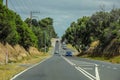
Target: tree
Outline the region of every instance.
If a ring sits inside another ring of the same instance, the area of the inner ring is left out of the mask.
[[[17,32],[16,30],[15,17],[15,13],[13,11],[9,10],[4,6],[0,4],[0,13],[1,11],[0,16],[0,38],[1,36],[0,40],[2,43],[6,43],[7,42],[12,45],[13,45],[17,44],[20,38],[20,37]]]
[[[45,18],[43,19],[38,21],[35,19],[30,20],[28,17],[25,21],[29,26],[30,22],[31,21],[32,21],[31,26],[32,31],[33,31],[36,36],[38,40],[38,45],[39,51],[41,48],[45,48],[45,44],[47,46],[47,50],[51,44],[51,39],[52,37],[56,37],[57,36],[54,29],[53,24],[53,19],[48,17],[49,18]]]
[[[0,4],[3,3],[3,0],[0,0]]]
[[[99,41],[99,45],[96,46],[96,47],[91,54],[92,55],[97,56],[106,55],[107,52],[107,56],[111,56],[120,54],[119,51],[118,52],[120,45],[118,48],[118,46],[120,43],[120,9],[114,9],[109,12],[101,11],[94,13],[92,16],[88,17],[83,17],[78,19],[77,22],[72,22],[70,26],[65,32],[65,33],[62,38],[62,41],[67,40],[68,43],[72,44],[72,46],[74,46],[80,53],[82,49],[82,52],[85,52],[87,48],[89,48],[92,42],[97,41]],[[115,48],[115,49],[114,51],[113,48],[114,46]],[[100,53],[101,54],[96,54],[96,53]],[[110,53],[112,52],[113,49],[113,52],[114,53]]]
[[[86,26],[89,19],[89,17],[85,17],[84,15],[84,17],[77,20],[77,23],[73,22],[72,22],[70,26],[66,31],[65,36],[64,34],[63,39],[66,39],[68,43],[72,44],[80,53],[82,49],[83,51],[87,45],[88,47],[89,42],[90,44],[89,36],[89,32],[88,34]]]
[[[19,34],[21,37],[19,44],[21,44],[25,49],[29,49],[30,46],[37,47],[38,47],[37,44],[38,44],[38,40],[34,33],[33,32],[27,25],[28,24],[23,23],[22,26],[17,27],[17,30]]]

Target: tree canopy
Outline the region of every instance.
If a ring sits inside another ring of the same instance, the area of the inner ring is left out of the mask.
[[[109,49],[105,49],[109,47],[110,49],[110,44],[111,44],[113,45],[111,47],[115,45],[115,44],[112,43],[115,43],[119,45],[120,43],[120,9],[112,9],[110,12],[100,11],[93,14],[93,15],[89,17],[85,17],[85,16],[81,18],[78,19],[77,22],[72,22],[70,26],[66,31],[62,38],[62,41],[66,40],[68,44],[69,43],[72,44],[79,52],[84,53],[89,49],[92,42],[99,41],[100,43],[94,50],[91,54],[99,56],[102,55],[106,55],[107,53],[107,56],[118,55],[120,55],[120,52],[118,51],[120,46],[117,48],[116,46],[116,51],[112,52],[109,51]],[[99,53],[101,54],[96,54]],[[114,50],[113,48],[112,50]]]
[[[49,17],[48,17],[46,18],[45,18],[41,20],[37,21],[36,19],[32,19],[32,20],[29,18],[28,17],[25,21],[32,30],[37,37],[38,41],[38,45],[37,45],[39,49],[44,48],[46,46],[47,46],[47,50],[51,44],[51,38],[55,38],[57,35],[55,32],[53,25],[53,19]]]
[[[8,43],[12,45],[20,44],[22,46],[26,49],[27,49],[32,46],[38,48],[39,50],[45,46],[46,45],[47,47],[47,48],[51,45],[50,42],[50,41],[52,37],[56,37],[57,36],[54,29],[53,24],[53,19],[48,17],[48,18],[43,19],[38,21],[36,19],[32,19],[32,20],[28,18],[24,21],[23,21],[19,15],[2,4],[1,5],[2,1],[3,0],[0,0],[0,42],[4,43],[4,44]],[[46,43],[45,42],[46,40]]]

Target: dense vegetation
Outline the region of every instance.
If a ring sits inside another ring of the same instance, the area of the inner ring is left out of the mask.
[[[84,17],[78,19],[77,22],[72,22],[70,26],[66,31],[62,38],[63,42],[64,40],[68,43],[72,44],[72,47],[73,46],[82,54],[88,54],[92,56],[102,56],[111,57],[115,56],[120,55],[120,9],[113,9],[109,12],[101,11],[97,12],[91,16],[89,17],[84,16]],[[95,43],[94,44],[94,45],[91,44]]]
[[[4,2],[2,1],[4,0],[0,0],[0,3]]]
[[[48,48],[51,44],[51,40],[50,42],[51,38],[53,38],[57,37],[57,35],[54,30],[53,25],[53,19],[48,17],[46,18],[45,18],[41,20],[37,21],[36,19],[32,19],[32,20],[29,18],[28,17],[25,21],[32,30],[36,36],[38,41],[38,48],[40,49],[45,47],[46,45],[47,49],[48,49]]]
[[[54,30],[53,26],[53,22],[52,18],[46,18],[39,21],[35,20],[37,19],[32,19],[32,20],[28,18],[28,19],[25,20],[25,22],[21,20],[20,16],[18,14],[11,10],[7,8],[2,4],[2,0],[0,0],[0,42],[4,44],[8,43],[12,45],[20,44],[22,46],[27,50],[28,49],[32,46],[38,48],[39,50],[45,46],[46,45],[47,49],[50,45],[50,41],[52,37],[56,37],[57,36]]]

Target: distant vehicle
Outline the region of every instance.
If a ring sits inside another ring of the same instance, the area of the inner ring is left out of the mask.
[[[67,48],[66,44],[62,44],[62,46],[60,46],[64,49],[68,49]]]
[[[70,51],[66,51],[65,57],[66,56],[72,56],[72,52]]]
[[[54,54],[59,54],[58,50],[57,52],[56,50]]]
[[[57,43],[60,41],[56,40],[56,44]]]

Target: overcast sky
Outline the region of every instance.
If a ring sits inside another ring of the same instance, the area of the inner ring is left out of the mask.
[[[90,16],[94,13],[100,10],[100,6],[103,6],[104,5],[106,11],[110,11],[113,7],[114,6],[116,8],[120,8],[120,0],[8,0],[8,7],[16,12],[21,16],[23,20],[30,16],[30,11],[41,12],[39,13],[33,14],[34,18],[39,19],[45,18],[46,17],[50,17],[54,19],[54,27],[59,36],[62,36],[67,28],[69,27],[71,22],[76,21],[77,19],[82,17],[83,16]],[[5,2],[5,0],[4,0],[4,4]]]

